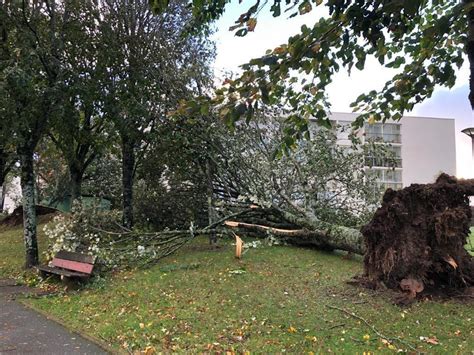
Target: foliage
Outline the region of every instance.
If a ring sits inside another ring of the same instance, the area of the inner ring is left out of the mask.
[[[62,109],[63,91],[65,84],[63,77],[65,68],[63,64],[64,54],[64,32],[70,24],[62,23],[60,14],[65,14],[64,3],[55,1],[45,2],[3,2],[0,6],[0,22],[2,26],[2,41],[0,42],[2,54],[0,65],[0,88],[5,89],[1,105],[6,108],[6,117],[2,117],[7,123],[9,135],[15,136],[16,152],[20,161],[24,219],[24,237],[26,253],[26,268],[38,264],[37,233],[36,226],[35,201],[34,152],[41,138],[48,130],[51,120],[61,114]]]
[[[61,152],[53,143],[53,142],[45,137],[45,138],[40,141],[36,149],[35,160],[35,168],[36,184],[37,200],[40,201],[48,200],[52,202],[63,200],[70,192],[70,180],[66,163]]]
[[[47,259],[51,260],[57,252],[64,250],[74,252],[80,252],[98,257],[100,261],[108,266],[113,265],[115,261],[111,253],[110,248],[104,247],[109,241],[109,236],[99,232],[97,227],[112,229],[116,229],[119,218],[119,214],[117,210],[108,211],[98,210],[94,208],[85,208],[79,202],[75,202],[73,206],[73,213],[69,214],[60,214],[54,217],[53,221],[43,227],[44,233],[50,240],[51,244],[46,253]]]
[[[73,207],[73,214],[62,214],[55,217],[53,221],[44,227],[44,231],[51,243],[49,248],[46,252],[48,259],[52,259],[58,251],[64,250],[89,254],[97,257],[97,262],[104,271],[121,268],[142,267],[153,265],[158,260],[172,253],[188,241],[194,238],[194,228],[192,224],[189,228],[189,234],[166,231],[161,234],[141,231],[130,231],[120,226],[120,211],[116,210],[107,211],[84,206],[76,201]]]
[[[379,0],[359,1],[283,1],[278,0],[261,2],[257,0],[236,20],[236,25],[230,28],[238,36],[244,36],[255,29],[258,15],[266,8],[276,17],[289,12],[290,17],[307,14],[322,6],[326,6],[330,16],[323,16],[310,27],[303,25],[300,33],[289,38],[288,42],[242,65],[242,72],[237,78],[224,80],[224,87],[218,89],[211,101],[205,98],[197,105],[187,105],[192,109],[213,105],[218,107],[221,115],[230,125],[243,118],[249,120],[264,105],[283,105],[289,112],[285,123],[293,130],[287,132],[288,140],[283,142],[284,147],[290,146],[299,138],[308,133],[308,119],[316,118],[320,124],[327,124],[330,104],[325,93],[335,74],[344,69],[350,73],[353,69],[363,70],[369,57],[375,58],[383,67],[395,69],[396,73],[381,90],[361,94],[353,104],[355,110],[363,113],[355,123],[360,126],[365,119],[376,121],[390,119],[399,120],[405,111],[409,111],[417,104],[430,97],[436,86],[453,87],[456,78],[455,69],[462,65],[466,52],[474,61],[474,30],[468,31],[468,22],[474,18],[473,1],[436,1],[414,0],[390,1]],[[228,1],[189,1],[197,22],[204,23],[216,19],[223,13]],[[166,0],[151,0],[152,4],[159,10],[165,6]]]
[[[206,163],[216,152],[216,148],[206,144],[211,139],[222,139],[213,132],[213,126],[207,117],[174,117],[157,127],[146,153],[141,160],[141,163],[137,170],[137,198],[135,204],[138,219],[144,224],[160,229],[167,227],[172,228],[186,228],[193,220],[196,226],[208,225],[207,217]]]
[[[221,143],[223,148],[217,158],[222,160],[217,166],[218,180],[234,190],[239,199],[248,201],[264,207],[274,207],[319,220],[350,227],[356,227],[365,222],[380,201],[380,192],[376,186],[374,177],[366,167],[365,157],[369,149],[381,156],[387,156],[383,145],[370,144],[360,145],[355,136],[353,145],[343,146],[336,144],[336,130],[330,130],[313,126],[311,140],[303,142],[290,153],[275,159],[275,152],[286,133],[283,122],[285,118],[270,113],[265,117],[261,116],[251,124],[242,124],[237,127],[234,134],[226,134],[222,131],[218,132],[224,137]]]
[[[250,249],[241,260],[235,260],[232,246],[224,243],[219,250],[209,249],[207,238],[200,238],[150,269],[118,273],[106,280],[106,286],[99,289],[92,287],[81,292],[28,300],[29,304],[46,311],[61,319],[70,327],[98,337],[111,345],[118,351],[138,352],[146,350],[160,352],[189,353],[212,352],[314,353],[345,352],[361,354],[365,352],[387,353],[400,349],[410,351],[405,345],[397,342],[385,342],[363,323],[327,306],[335,306],[346,309],[366,319],[383,334],[400,338],[425,353],[468,353],[472,347],[472,306],[460,301],[421,302],[408,309],[401,309],[391,304],[384,292],[357,289],[343,282],[362,269],[360,260],[345,260],[339,255],[285,246]],[[438,344],[428,343],[425,338],[437,338]],[[198,264],[198,268],[181,268],[181,266]]]
[[[175,176],[170,177],[166,174],[154,180],[146,180],[142,179],[138,180],[135,187],[136,191],[135,208],[138,225],[157,230],[162,230],[166,228],[173,229],[186,229],[192,221],[197,227],[207,225],[206,216],[206,201],[204,189],[190,181],[176,180]]]
[[[106,198],[111,201],[112,207],[114,209],[119,209],[121,205],[122,190],[121,181],[121,164],[120,157],[116,155],[113,149],[105,152],[91,163],[88,167],[85,173],[82,191],[84,195],[87,195]]]
[[[165,122],[169,111],[175,109],[180,99],[187,98],[208,86],[210,82],[210,72],[209,65],[214,55],[213,46],[203,35],[183,36],[183,32],[191,16],[187,7],[181,2],[173,2],[163,14],[154,16],[145,0],[136,1],[132,3],[122,0],[109,0],[104,2],[101,11],[103,18],[101,28],[102,42],[107,44],[106,63],[109,77],[106,86],[104,113],[114,125],[115,130],[120,136],[122,154],[123,210],[123,224],[130,228],[133,223],[133,186],[136,170],[146,152],[151,140],[158,138],[153,134],[155,129]]]
[[[101,20],[98,3],[89,1],[79,2],[65,2],[64,14],[68,25],[63,35],[65,56],[62,64],[67,68],[64,74],[66,84],[63,93],[64,97],[62,114],[53,121],[49,137],[61,152],[67,164],[70,181],[68,193],[72,194],[72,198],[79,198],[81,194],[82,179],[88,166],[99,156],[110,141],[110,133],[106,134],[107,122],[103,113],[104,107],[104,90],[108,68],[104,65],[105,47],[101,40],[101,34],[99,30]]]

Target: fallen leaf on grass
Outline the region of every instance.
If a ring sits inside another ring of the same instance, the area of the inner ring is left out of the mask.
[[[155,354],[156,351],[154,347],[150,346],[147,347],[141,352],[146,355],[150,355]]]
[[[433,337],[428,337],[420,336],[420,340],[425,342],[429,344],[436,345],[440,344],[439,343],[439,341],[435,336]]]

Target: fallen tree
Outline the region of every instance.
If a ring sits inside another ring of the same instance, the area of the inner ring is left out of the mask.
[[[246,235],[265,237],[269,235],[293,244],[314,246],[321,249],[332,250],[337,249],[364,255],[364,273],[356,282],[372,287],[384,286],[405,292],[405,300],[412,300],[419,294],[430,289],[445,290],[462,290],[474,285],[474,270],[472,258],[464,248],[469,230],[470,212],[468,196],[474,195],[474,180],[457,180],[444,174],[433,184],[416,184],[398,191],[388,189],[379,208],[380,193],[375,188],[376,179],[366,165],[367,153],[372,158],[379,153],[384,162],[390,161],[381,144],[352,145],[349,149],[336,145],[334,130],[317,130],[311,140],[277,159],[273,156],[280,141],[282,128],[277,119],[241,128],[233,136],[217,128],[211,132],[221,138],[208,143],[216,144],[208,158],[212,163],[212,192],[213,222],[206,227],[198,226],[186,230],[151,232],[120,230],[108,234],[109,238],[96,238],[96,233],[107,233],[107,224],[100,229],[93,229],[85,235],[92,238],[83,245],[109,251],[111,261],[122,258],[126,266],[139,260],[142,265],[150,265],[173,252],[200,234],[230,234],[229,229],[242,237]],[[85,231],[80,222],[77,235]],[[77,245],[75,238],[71,245]]]
[[[297,217],[287,212],[279,211],[279,215],[292,223],[292,229],[245,222],[251,218],[247,215],[241,216],[244,221],[225,221],[226,227],[243,232],[251,232],[255,235],[265,236],[269,234],[293,244],[313,245],[320,248],[338,249],[364,255],[364,274],[356,278],[356,282],[372,288],[386,287],[404,292],[397,302],[404,303],[411,302],[419,294],[443,293],[449,295],[456,292],[470,290],[474,285],[474,259],[465,248],[470,229],[470,222],[472,214],[469,204],[469,196],[474,196],[474,180],[460,180],[442,173],[433,184],[415,184],[397,191],[389,189],[385,192],[381,207],[377,209],[371,221],[361,228],[361,232],[352,228],[343,227],[303,216]]]

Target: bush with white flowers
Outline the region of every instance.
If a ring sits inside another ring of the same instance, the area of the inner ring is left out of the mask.
[[[46,253],[50,261],[58,251],[63,250],[82,253],[96,256],[103,269],[108,269],[151,265],[161,258],[171,254],[185,243],[194,238],[194,227],[191,223],[189,232],[164,230],[156,233],[137,230],[131,231],[120,227],[121,211],[107,211],[90,208],[75,204],[72,213],[59,215],[44,227],[45,233],[50,240],[50,247]]]
[[[99,210],[95,208],[86,208],[76,203],[73,207],[73,213],[69,214],[62,214],[55,216],[51,222],[44,226],[44,231],[50,242],[50,246],[46,252],[48,259],[52,259],[55,254],[61,250],[76,252],[97,256],[105,265],[113,264],[113,254],[111,248],[104,247],[111,244],[111,235],[107,233],[101,232],[101,230],[110,230],[118,225],[120,215],[118,211],[109,211]]]

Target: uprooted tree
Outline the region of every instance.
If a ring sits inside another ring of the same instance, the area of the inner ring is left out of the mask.
[[[445,293],[474,287],[474,260],[465,249],[471,217],[469,197],[474,195],[474,180],[458,180],[443,173],[433,184],[414,184],[401,190],[387,189],[381,205],[372,215],[378,203],[379,190],[374,189],[375,181],[366,165],[365,155],[380,154],[389,162],[391,158],[384,145],[370,143],[341,147],[334,144],[334,130],[319,128],[312,130],[312,139],[298,147],[293,154],[285,155],[275,160],[271,154],[284,134],[278,119],[273,117],[254,122],[249,126],[238,127],[233,137],[226,139],[220,157],[227,159],[221,171],[217,169],[216,182],[221,184],[220,193],[233,190],[233,196],[242,196],[233,201],[230,197],[218,207],[222,212],[228,205],[234,212],[238,203],[256,204],[252,208],[225,222],[225,226],[241,234],[261,236],[271,235],[299,245],[311,245],[324,249],[338,249],[364,255],[364,275],[357,281],[371,287],[384,286],[405,291],[402,301],[412,300],[419,292],[436,290]],[[357,133],[353,138],[357,141]]]

